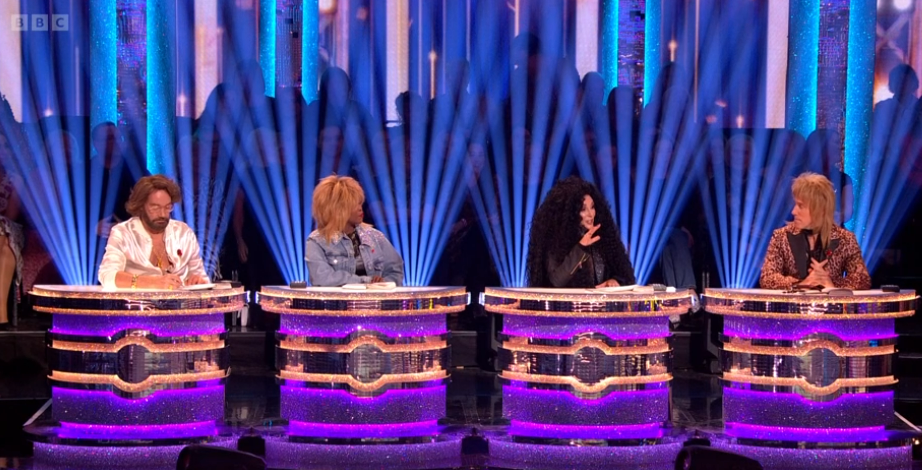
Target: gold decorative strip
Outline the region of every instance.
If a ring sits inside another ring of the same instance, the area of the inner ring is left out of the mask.
[[[149,389],[156,385],[173,384],[220,379],[228,376],[228,370],[218,370],[214,371],[150,376],[142,382],[135,384],[126,382],[116,375],[104,375],[53,371],[49,377],[52,380],[71,383],[88,384],[111,385],[127,393],[138,393]]]
[[[516,337],[502,344],[503,348],[511,351],[533,353],[554,354],[573,355],[586,348],[592,348],[600,350],[607,355],[633,355],[662,353],[669,352],[670,348],[665,339],[661,338],[652,339],[646,346],[622,347],[613,347],[598,339],[581,338],[569,346],[550,346],[529,344],[526,338]]]
[[[293,309],[289,306],[280,307],[260,301],[260,307],[266,311],[277,314],[300,315],[327,316],[341,316],[348,317],[352,316],[375,317],[386,317],[416,315],[430,315],[455,313],[463,311],[467,306],[463,305],[448,307],[439,307],[427,309],[411,310],[326,310],[300,309]]]
[[[220,307],[201,309],[165,310],[148,309],[128,310],[98,310],[76,309],[68,309],[38,306],[33,306],[33,310],[41,312],[55,314],[86,315],[91,316],[131,316],[144,317],[167,316],[184,316],[213,314],[230,312],[242,309],[244,304],[243,302],[221,305]]]
[[[557,385],[569,385],[576,391],[582,393],[600,393],[610,386],[655,383],[668,381],[672,380],[672,375],[668,373],[644,376],[622,377],[609,377],[596,384],[583,384],[576,376],[556,376],[515,372],[505,370],[501,372],[500,377],[508,380]]]
[[[216,288],[209,290],[190,291],[186,290],[175,290],[129,289],[103,290],[101,286],[70,286],[48,285],[35,285],[29,293],[32,296],[52,298],[76,299],[115,300],[144,301],[161,300],[193,300],[226,298],[244,295],[244,288]]]
[[[736,308],[713,305],[709,304],[706,309],[710,313],[729,316],[765,318],[796,320],[865,320],[880,319],[899,318],[911,316],[915,314],[915,310],[883,313],[861,314],[814,313],[805,312],[801,313],[752,312],[746,311],[741,311]]]
[[[495,288],[487,287],[484,292],[485,297],[490,298],[513,300],[525,300],[571,302],[596,303],[611,302],[627,302],[638,303],[654,301],[665,301],[684,300],[690,302],[691,296],[688,290],[679,290],[675,292],[651,292],[653,290],[637,292],[607,292],[603,290],[570,288]]]
[[[725,300],[788,303],[800,304],[811,303],[844,304],[879,303],[885,303],[917,300],[919,297],[914,290],[904,290],[898,293],[887,293],[880,291],[865,293],[861,291],[855,291],[855,295],[847,296],[830,296],[823,294],[783,293],[783,291],[762,289],[709,289],[704,292],[703,297],[708,298]]]
[[[791,356],[803,356],[808,354],[815,349],[827,349],[833,352],[836,356],[843,357],[860,357],[884,355],[890,355],[895,353],[895,347],[892,345],[873,347],[866,346],[860,347],[844,347],[830,340],[821,340],[819,341],[813,341],[808,344],[795,347],[771,346],[755,346],[747,344],[736,344],[733,342],[728,342],[724,344],[724,351],[743,353],[768,355]]]
[[[516,304],[508,305],[485,305],[485,309],[490,312],[503,314],[546,317],[583,318],[629,318],[652,317],[667,317],[682,313],[686,313],[689,307],[688,305],[683,305],[676,307],[667,307],[657,311],[619,311],[585,312],[547,311],[525,310],[521,310],[509,307]]]
[[[369,345],[373,346],[385,353],[417,352],[444,349],[448,346],[446,341],[441,339],[431,340],[419,343],[399,344],[387,344],[382,340],[376,337],[370,336],[365,336],[354,339],[347,344],[322,344],[299,342],[288,340],[284,340],[280,341],[280,348],[288,350],[310,352],[333,353],[350,353],[360,346]]]
[[[316,287],[298,288],[290,288],[286,286],[263,286],[259,293],[261,297],[268,297],[282,299],[342,300],[351,301],[386,301],[395,300],[418,301],[432,301],[445,298],[469,295],[465,287],[399,287],[392,290],[350,290],[339,288],[320,288]]]
[[[202,351],[222,349],[226,346],[223,340],[182,343],[154,343],[147,337],[127,336],[112,344],[92,343],[65,341],[56,340],[52,341],[52,349],[68,351],[103,353],[118,353],[122,348],[133,345],[140,346],[153,353],[172,353]]]
[[[821,396],[833,394],[843,388],[875,387],[895,384],[899,381],[893,376],[866,378],[838,378],[831,384],[827,386],[818,386],[811,384],[801,377],[769,377],[744,374],[733,372],[723,372],[723,379],[727,381],[760,385],[795,387],[800,388],[812,395]]]
[[[278,377],[283,379],[308,382],[323,383],[343,383],[348,385],[355,390],[363,392],[373,392],[387,385],[397,383],[434,381],[447,378],[448,374],[446,370],[436,370],[417,373],[393,374],[385,375],[370,383],[362,382],[350,375],[309,373],[281,370]]]

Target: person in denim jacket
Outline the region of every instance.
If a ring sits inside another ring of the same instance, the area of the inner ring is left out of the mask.
[[[308,266],[310,283],[314,286],[341,286],[347,284],[393,282],[399,286],[403,284],[404,272],[403,260],[382,233],[363,222],[364,214],[362,207],[365,197],[361,186],[352,178],[333,175],[320,180],[313,194],[313,215],[318,227],[307,239],[305,259]]]

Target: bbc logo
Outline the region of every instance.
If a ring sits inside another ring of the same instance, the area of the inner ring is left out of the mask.
[[[69,31],[69,14],[56,14],[52,15],[40,14],[34,14],[32,15],[11,15],[11,27],[13,31],[49,31]]]

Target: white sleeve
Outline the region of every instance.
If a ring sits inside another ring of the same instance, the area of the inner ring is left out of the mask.
[[[116,274],[124,270],[126,265],[126,236],[124,226],[120,224],[115,226],[111,229],[104,254],[98,272],[98,279],[104,289],[116,289],[115,281]]]

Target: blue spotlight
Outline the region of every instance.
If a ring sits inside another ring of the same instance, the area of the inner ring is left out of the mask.
[[[713,175],[710,181],[701,181],[701,191],[712,244],[714,248],[718,271],[722,286],[738,288],[752,287],[757,284],[768,243],[774,229],[783,225],[785,215],[792,205],[789,190],[792,179],[799,170],[799,136],[788,131],[761,130],[752,137],[740,133],[731,137],[726,147],[718,134],[709,152],[710,168]]]

